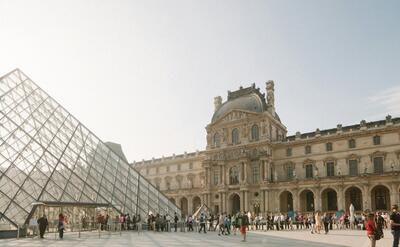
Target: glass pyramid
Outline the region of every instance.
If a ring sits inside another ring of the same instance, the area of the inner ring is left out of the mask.
[[[150,212],[173,215],[176,211],[180,216],[180,210],[124,160],[115,153],[96,136],[24,74],[17,69],[0,78],[0,221],[6,221],[14,226],[26,224],[33,213],[35,203],[44,202],[106,204],[120,213],[140,214],[143,219]]]

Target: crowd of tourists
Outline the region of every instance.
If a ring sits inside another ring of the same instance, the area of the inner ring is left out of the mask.
[[[144,225],[149,230],[159,232],[192,232],[207,233],[208,231],[217,232],[218,236],[242,234],[242,241],[246,241],[247,231],[252,230],[277,231],[288,230],[286,231],[305,230],[310,231],[311,234],[328,234],[330,230],[338,230],[353,229],[366,230],[367,235],[371,243],[371,247],[375,247],[377,241],[384,237],[384,229],[390,229],[393,236],[393,247],[399,247],[400,229],[400,215],[397,205],[392,205],[392,213],[382,212],[365,212],[361,214],[335,213],[323,213],[319,211],[314,213],[302,214],[297,214],[292,212],[289,214],[256,214],[249,212],[241,212],[233,214],[222,213],[215,215],[211,213],[202,212],[195,216],[189,215],[190,216],[180,218],[176,213],[172,216],[171,215],[149,214],[147,218],[147,222],[143,222],[140,215],[135,215],[123,214],[112,217],[105,215],[99,214],[96,219],[99,226],[99,230],[106,231],[119,230],[134,230],[141,231]],[[60,239],[62,240],[66,222],[66,217],[60,213],[57,227]],[[46,215],[37,220],[39,226],[40,236],[42,239],[48,224]]]

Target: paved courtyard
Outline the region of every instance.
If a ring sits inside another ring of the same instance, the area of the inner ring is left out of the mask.
[[[337,247],[341,246],[368,247],[368,240],[365,235],[365,231],[333,231],[328,235],[322,234],[318,235],[303,231],[297,231],[291,232],[287,231],[275,232],[277,231],[262,232],[250,232],[248,238],[248,242],[242,243],[239,235],[219,236],[214,232],[210,232],[206,234],[192,233],[164,233],[144,232],[139,235],[133,232],[125,232],[121,235],[102,235],[100,239],[97,233],[83,233],[80,239],[76,233],[66,234],[64,240],[55,240],[55,234],[48,234],[44,240],[38,239],[17,239],[0,240],[0,246],[5,247],[23,246],[28,247],[40,247],[44,246],[61,247],[74,246],[97,247],[108,246],[106,247],[131,246],[141,246],[145,247],[150,246],[180,247],[187,246],[213,246],[222,247],[227,246],[231,247],[240,246],[264,246],[273,247],[277,246],[294,247],[304,246],[311,247]],[[384,246],[391,246],[391,234],[386,230],[385,239],[377,241],[377,247]]]

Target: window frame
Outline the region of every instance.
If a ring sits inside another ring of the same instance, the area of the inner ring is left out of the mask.
[[[312,150],[311,145],[306,145],[305,148],[305,154],[311,154],[312,152]]]
[[[238,128],[234,128],[231,133],[232,143],[234,145],[240,144],[239,143],[239,132]]]
[[[377,156],[373,157],[373,173],[376,174],[383,174],[384,172],[384,157],[382,156]],[[376,164],[375,161],[376,160],[378,159],[381,159],[381,164]],[[377,165],[380,165],[380,167],[377,167]]]
[[[348,142],[348,148],[352,149],[355,148],[356,148],[356,141],[353,137],[352,139],[349,139]]]
[[[331,152],[329,151],[333,151],[333,143],[331,142],[327,142],[326,145],[326,151]]]
[[[374,136],[373,137],[373,145],[380,145],[381,143],[381,136],[377,135],[376,135]]]
[[[333,161],[327,161],[326,163],[325,161],[326,172],[326,176],[329,177],[334,177],[335,175],[335,162]]]
[[[348,162],[349,176],[357,176],[359,175],[358,164],[358,160],[356,159],[349,159]],[[355,175],[352,171],[353,170],[355,169]],[[353,169],[352,170],[352,165],[355,166],[355,168],[353,166]],[[352,162],[356,162],[354,163],[352,164]]]
[[[293,152],[292,147],[288,147],[286,150],[286,155],[287,157],[291,157],[292,155],[292,150]]]
[[[259,126],[257,124],[253,124],[251,128],[251,140],[254,141],[258,141],[259,139]]]
[[[305,170],[305,177],[306,179],[310,179],[314,177],[314,168],[313,164],[307,164],[304,166]]]

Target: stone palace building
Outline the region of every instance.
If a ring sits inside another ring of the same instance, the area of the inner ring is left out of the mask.
[[[336,128],[304,133],[297,132],[294,136],[287,136],[287,129],[276,112],[274,100],[274,82],[269,80],[266,84],[266,96],[254,85],[228,93],[227,101],[223,102],[220,96],[214,98],[215,110],[210,123],[206,127],[207,146],[205,150],[132,163],[136,169],[165,194],[186,214],[191,214],[202,204],[207,205],[214,213],[223,212],[251,211],[256,213],[271,212],[287,212],[291,211],[306,212],[318,210],[327,211],[348,210],[350,204],[354,205],[356,211],[369,210],[389,210],[391,203],[399,203],[400,176],[400,119],[387,116],[385,120],[370,122],[362,121],[358,124],[343,126],[339,123]]]

